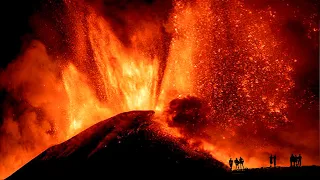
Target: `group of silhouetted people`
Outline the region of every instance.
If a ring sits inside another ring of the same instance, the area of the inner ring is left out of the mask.
[[[243,169],[244,169],[244,160],[241,156],[239,159],[239,161],[237,157],[235,160],[232,160],[232,158],[230,158],[229,163],[230,169],[233,170],[233,164],[234,162],[236,166],[236,170]],[[301,167],[301,165],[302,157],[300,153],[299,156],[295,155],[292,154],[290,158],[290,167]],[[277,159],[276,155],[272,155],[272,153],[269,158],[270,162],[270,167],[276,167],[276,163]]]
[[[269,158],[270,160],[270,166],[271,168],[273,163],[274,167],[276,167],[276,155],[272,156],[271,154]]]
[[[290,157],[290,167],[301,167],[302,156],[299,154],[299,156],[293,155],[293,153]]]
[[[230,167],[231,171],[233,167],[233,162],[235,163],[237,171],[239,169],[244,169],[244,160],[241,156],[238,161],[238,158],[234,159],[236,160],[232,160],[232,158],[230,158],[229,162]]]

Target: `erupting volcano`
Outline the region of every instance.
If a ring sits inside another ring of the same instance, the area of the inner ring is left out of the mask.
[[[186,143],[172,136],[168,136],[159,123],[150,120],[154,113],[151,111],[134,111],[120,114],[107,120],[100,122],[80,133],[64,143],[51,147],[8,178],[9,179],[20,179],[24,178],[33,179],[37,179],[50,178],[48,179],[83,178],[90,179],[95,178],[99,179],[106,176],[111,177],[117,176],[118,177],[128,176],[132,177],[142,177],[152,175],[172,175],[186,176],[195,175],[209,175],[213,173],[216,175],[227,175],[226,171],[227,167],[222,163],[212,159],[208,153],[197,151],[190,149]],[[120,171],[127,173],[119,173]]]
[[[99,122],[124,112],[139,110],[155,111],[155,115],[148,118],[147,123],[156,123],[161,132],[171,137],[183,139],[190,152],[199,150],[207,152],[212,158],[225,163],[231,157],[244,157],[246,167],[259,167],[268,165],[268,155],[277,154],[279,166],[288,166],[288,160],[291,153],[302,153],[304,164],[319,164],[318,79],[318,66],[319,30],[318,21],[319,3],[310,1],[293,2],[286,0],[277,3],[268,1],[218,0],[119,1],[107,0],[60,0],[46,2],[29,18],[33,32],[25,41],[20,55],[2,69],[0,76],[3,115],[0,130],[0,178],[6,178],[49,147],[64,142],[73,142],[72,137],[81,138],[87,128],[93,131]],[[103,122],[109,126],[117,122],[111,119]],[[65,147],[61,144],[50,149]]]

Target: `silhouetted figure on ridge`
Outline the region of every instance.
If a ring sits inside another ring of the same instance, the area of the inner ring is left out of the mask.
[[[274,167],[276,167],[276,155],[274,155],[273,159],[274,157]]]
[[[290,156],[290,167],[293,167],[294,165],[294,160],[295,158],[293,154]]]
[[[302,157],[300,153],[299,156],[297,158],[297,164],[300,168],[301,166]]]
[[[242,169],[244,169],[244,160],[241,156],[239,159],[240,167]]]
[[[232,170],[233,162],[233,161],[230,157],[229,163],[231,171]]]
[[[239,160],[236,158],[234,162],[235,162],[236,168],[237,169],[239,169]]]
[[[271,154],[269,158],[270,160],[270,167],[272,167],[273,161],[273,156]]]
[[[298,159],[297,155],[294,155],[294,166],[297,167],[298,165],[297,161]]]

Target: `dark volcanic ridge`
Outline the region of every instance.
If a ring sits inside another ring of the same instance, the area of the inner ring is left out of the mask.
[[[161,132],[160,125],[151,120],[154,114],[154,111],[132,111],[123,113],[98,123],[85,130],[67,141],[58,145],[51,147],[35,158],[12,175],[7,179],[52,179],[69,177],[74,179],[81,178],[88,178],[129,176],[148,177],[150,173],[156,176],[163,175],[177,175],[181,176],[198,175],[225,175],[228,171],[226,166],[222,163],[214,159],[207,153],[191,149],[181,141],[166,134]]]
[[[244,176],[270,176],[295,177],[299,176],[300,178],[303,177],[320,177],[320,166],[316,166],[315,165],[311,166],[293,167],[266,167],[256,168],[241,170],[236,170],[232,172],[232,175],[237,177]]]

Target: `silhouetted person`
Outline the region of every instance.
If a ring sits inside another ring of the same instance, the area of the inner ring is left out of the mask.
[[[273,161],[273,156],[271,154],[269,158],[270,160],[270,167],[272,167]]]
[[[229,163],[231,171],[232,170],[233,162],[233,161],[230,157]]]
[[[237,169],[239,169],[239,160],[236,158],[234,162],[235,162],[236,168]]]
[[[240,167],[242,169],[244,169],[244,160],[241,156],[239,159]]]
[[[297,155],[294,155],[294,166],[297,167],[298,165],[297,161],[298,159]]]
[[[294,158],[295,158],[293,154],[290,156],[290,167],[294,166]]]
[[[276,167],[276,155],[274,155],[273,159],[274,157],[274,167]]]
[[[300,153],[299,156],[297,158],[297,164],[300,168],[301,166],[302,157]]]

